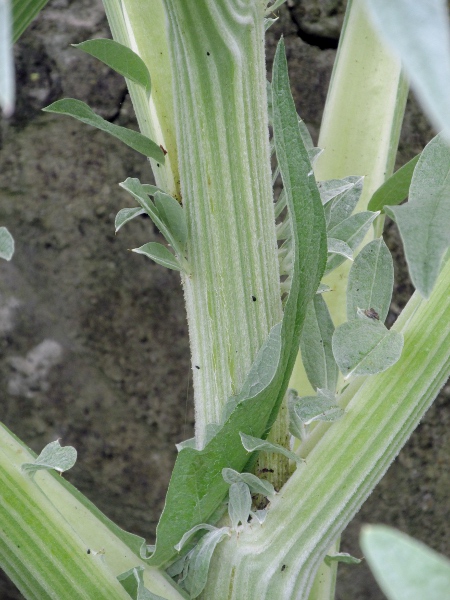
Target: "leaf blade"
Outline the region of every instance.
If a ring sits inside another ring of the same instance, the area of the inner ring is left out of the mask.
[[[371,211],[379,211],[384,212],[384,206],[387,205],[391,206],[400,204],[407,198],[415,167],[421,155],[419,154],[399,169],[380,186],[373,194],[368,204],[367,209]]]
[[[160,265],[172,270],[182,271],[182,268],[175,256],[164,246],[156,242],[150,242],[138,248],[132,249],[133,252],[144,255]]]

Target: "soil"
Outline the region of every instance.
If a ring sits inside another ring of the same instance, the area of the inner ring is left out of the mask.
[[[105,134],[68,118],[42,113],[41,108],[62,97],[76,97],[116,124],[137,128],[123,79],[95,60],[69,45],[94,37],[110,37],[100,0],[53,0],[15,46],[18,96],[15,115],[0,131],[0,224],[8,227],[17,242],[13,261],[0,263],[0,420],[37,452],[55,438],[78,449],[78,462],[65,476],[121,526],[152,541],[176,453],[174,444],[193,435],[193,411],[188,337],[179,275],[127,250],[161,238],[147,217],[135,219],[114,236],[114,218],[119,209],[133,204],[117,184],[130,175],[151,183],[152,174],[146,160]],[[342,550],[361,557],[357,541],[361,523],[388,523],[422,540],[439,551],[450,555],[449,478],[450,435],[450,387],[443,391],[411,439],[342,537]],[[344,1],[313,0],[284,7],[268,38],[268,68],[279,34],[284,33],[298,110],[316,138],[319,126],[342,20]],[[365,565],[340,567],[337,595],[338,600],[381,600],[382,596]],[[400,165],[417,153],[433,135],[414,100],[410,98],[398,158]],[[391,222],[385,235],[396,261],[396,288],[390,316],[391,323],[412,293],[397,231]],[[22,597],[5,577],[0,579],[0,600],[15,600]]]

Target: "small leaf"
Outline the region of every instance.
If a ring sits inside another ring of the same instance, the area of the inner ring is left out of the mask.
[[[146,212],[141,208],[124,208],[119,211],[116,216],[115,221],[115,233],[117,233],[123,225],[131,220],[137,216],[144,214]]]
[[[117,578],[120,583],[133,600],[165,600],[164,598],[149,591],[144,585],[143,574],[145,569],[141,566],[137,566],[117,576]]]
[[[353,261],[353,254],[352,250],[349,245],[345,242],[341,240],[335,238],[327,237],[328,247],[328,254],[336,254],[340,255],[349,260]]]
[[[0,257],[8,261],[13,257],[15,247],[14,240],[12,236],[6,227],[0,227]]]
[[[76,461],[77,456],[77,452],[75,448],[70,446],[61,447],[58,440],[57,440],[46,445],[40,454],[33,463],[26,463],[22,464],[22,470],[27,473],[33,476],[36,471],[44,469],[48,470],[52,469],[61,473],[73,467]]]
[[[68,115],[82,122],[106,132],[115,137],[138,152],[163,164],[165,163],[164,153],[156,143],[140,133],[110,123],[101,117],[95,114],[89,106],[83,102],[75,99],[62,99],[54,103],[43,109],[43,111],[52,113]]]
[[[230,535],[228,526],[223,528],[214,530],[207,534],[202,538],[194,549],[189,559],[187,576],[184,581],[185,586],[188,591],[191,598],[196,598],[202,591],[206,584],[210,562],[214,551],[217,545],[226,537]]]
[[[317,396],[299,397],[295,394],[291,394],[288,400],[288,404],[289,412],[295,417],[294,422],[296,422],[298,429],[302,435],[299,439],[302,439],[304,433],[303,426],[306,426],[316,421],[323,421],[332,422],[342,417],[345,412],[337,405],[335,395],[328,390],[323,390],[319,389]]]
[[[270,14],[277,9],[283,4],[287,1],[285,0],[275,0],[272,5],[269,6],[266,10],[266,15],[268,15]]]
[[[325,388],[330,390],[334,393],[336,387],[338,375],[338,369],[332,351],[332,337],[334,330],[334,326],[326,304],[323,298],[320,294],[316,294],[308,307],[304,326],[300,340],[300,345],[302,360],[309,381],[314,388]]]
[[[205,523],[200,524],[193,527],[187,532],[183,536],[179,542],[175,545],[175,549],[179,552],[184,546],[189,539],[196,533],[201,530],[215,531],[218,529],[212,525]]]
[[[261,451],[269,452],[283,455],[289,459],[294,461],[299,464],[304,460],[298,456],[294,453],[288,450],[282,446],[278,444],[273,443],[242,433],[240,433],[241,440],[244,447],[248,452]]]
[[[347,564],[360,564],[363,560],[352,556],[347,553],[339,553],[332,555],[326,555],[324,561],[329,567],[334,562],[341,562]]]
[[[355,319],[341,325],[335,330],[332,342],[333,352],[338,365],[345,378],[355,375],[371,375],[384,371],[395,363],[399,359],[403,346],[403,335],[396,331],[389,330],[379,321],[365,317]]]
[[[179,202],[169,195],[159,191],[157,191],[154,196],[155,204],[161,219],[162,219],[171,233],[174,240],[176,240],[181,251],[184,249],[187,241],[187,226],[185,212]]]
[[[176,257],[163,245],[155,242],[150,242],[138,248],[132,249],[132,251],[138,254],[143,254],[157,263],[167,268],[178,271],[183,271]]]
[[[101,61],[121,75],[143,87],[149,96],[151,89],[151,81],[149,72],[143,60],[131,49],[111,39],[93,39],[77,44],[71,44],[76,48],[80,49]]]
[[[442,135],[437,135],[424,149],[415,168],[410,188],[409,202],[403,206],[386,207],[386,211],[393,214],[402,238],[408,267],[412,282],[421,295],[428,299],[439,273],[443,255],[450,243],[450,146],[444,139]]]
[[[242,482],[246,484],[254,494],[260,494],[267,497],[273,497],[276,493],[274,488],[271,483],[256,476],[250,473],[241,473],[229,468],[224,468],[222,471],[222,475],[226,483],[230,484]]]
[[[392,257],[382,238],[378,238],[365,246],[356,257],[349,273],[347,289],[347,318],[352,321],[357,315],[358,309],[373,309],[378,315],[381,322],[385,321],[389,310],[394,280],[394,273]]]
[[[372,196],[367,206],[368,210],[375,211],[379,211],[383,212],[383,208],[386,204],[391,206],[400,204],[407,198],[414,170],[417,163],[421,155],[419,154],[400,168],[377,189]]]
[[[324,205],[328,204],[332,200],[336,198],[345,192],[353,188],[356,182],[360,181],[362,177],[353,176],[342,179],[334,179],[318,182],[318,186],[322,201]]]
[[[449,597],[450,583],[450,561],[422,543],[386,526],[365,526],[362,531],[360,543],[367,561],[377,581],[389,600],[443,600]]]
[[[247,484],[241,481],[230,485],[229,496],[228,511],[233,529],[237,529],[240,523],[244,526],[247,522],[251,510],[252,502],[250,490]]]
[[[326,209],[327,221],[327,227],[329,231],[338,225],[352,214],[361,196],[364,183],[364,177],[352,176],[344,179],[343,181],[347,181],[353,185],[341,193],[335,198],[334,198],[332,203],[327,205]],[[330,237],[336,237],[331,234],[329,232]]]

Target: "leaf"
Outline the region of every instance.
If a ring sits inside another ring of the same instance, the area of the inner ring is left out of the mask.
[[[309,159],[312,165],[315,160],[322,151],[320,148],[315,147],[308,128],[303,120],[298,116],[298,123],[300,134],[302,138],[303,143],[307,151]]]
[[[202,530],[215,531],[218,529],[210,524],[204,523],[199,524],[193,527],[183,535],[180,541],[175,545],[175,549],[179,552],[184,546],[189,539],[196,533]]]
[[[93,39],[77,44],[72,44],[72,46],[81,50],[100,60],[116,72],[144,88],[149,96],[151,89],[151,81],[150,74],[143,60],[131,49],[111,39]]]
[[[240,523],[244,526],[247,522],[250,512],[252,504],[252,500],[249,488],[247,484],[241,481],[241,482],[232,483],[229,490],[229,498],[228,511],[232,526],[232,528],[236,530]]]
[[[272,5],[269,6],[266,10],[266,15],[268,15],[270,14],[277,9],[283,4],[287,1],[285,0],[275,0]]]
[[[15,247],[14,240],[12,236],[6,227],[0,227],[0,257],[8,261],[13,257]]]
[[[226,468],[222,470],[222,475],[226,483],[231,484],[242,482],[246,484],[254,494],[260,494],[269,498],[274,496],[276,492],[272,484],[271,483],[256,476],[251,473],[240,473],[232,469]]]
[[[146,212],[141,208],[124,208],[119,211],[116,216],[115,221],[115,233],[117,233],[123,225],[131,220],[137,216],[144,214]]]
[[[394,217],[397,224],[403,241],[405,254],[411,279],[414,285],[423,297],[428,298],[439,273],[443,255],[450,243],[450,147],[441,135],[437,135],[424,149],[416,166],[410,187],[409,202],[405,205],[393,207],[386,207],[386,212]]]
[[[95,114],[89,106],[83,102],[75,99],[63,99],[53,103],[42,110],[45,112],[68,115],[82,122],[97,128],[115,137],[136,151],[163,164],[165,163],[164,153],[156,143],[140,133],[110,123],[101,117]]]
[[[303,459],[279,444],[274,443],[242,433],[240,433],[241,440],[244,447],[248,452],[263,451],[273,453],[280,454],[293,461],[299,464],[303,462]]]
[[[407,198],[414,170],[421,155],[420,153],[400,168],[377,189],[372,196],[367,206],[368,210],[375,211],[379,211],[384,212],[384,205],[398,205]]]
[[[392,257],[382,238],[378,238],[365,246],[356,257],[349,273],[347,289],[347,318],[352,321],[357,315],[358,309],[373,309],[378,315],[381,322],[385,321],[389,310],[394,282],[394,273]]]
[[[12,28],[13,33],[12,38],[12,42],[15,43],[29,25],[44,7],[47,4],[48,0],[12,0],[12,21],[13,25]]]
[[[427,0],[427,2],[418,2],[414,0],[367,0],[373,22],[380,34],[400,57],[413,89],[427,114],[437,130],[445,129],[450,134],[450,26],[446,0]]]
[[[402,533],[385,526],[365,526],[362,531],[360,543],[368,563],[377,581],[389,600],[422,600],[426,599],[441,600],[448,598],[450,586],[450,561],[420,542],[409,537]]]
[[[331,555],[326,555],[324,561],[329,567],[334,562],[341,562],[347,564],[360,564],[363,560],[354,557],[347,553],[339,553]]]
[[[354,319],[343,324],[335,330],[332,341],[333,352],[339,368],[346,379],[353,375],[372,375],[383,371],[390,367],[399,359],[403,346],[403,336],[399,332],[387,329],[381,322],[364,317]]]
[[[150,242],[138,248],[132,249],[132,251],[138,254],[143,254],[157,263],[167,268],[178,271],[183,271],[176,257],[163,245],[155,242]]]
[[[356,182],[360,182],[363,178],[356,176],[351,176],[343,179],[334,179],[318,182],[318,186],[323,204],[328,204],[332,200],[351,189],[354,188]],[[353,207],[351,211],[352,212],[354,207]]]
[[[23,463],[21,469],[32,477],[37,470],[47,469],[45,470],[55,470],[62,473],[73,467],[77,458],[77,452],[75,448],[71,446],[61,447],[58,440],[47,444],[33,463]]]
[[[154,565],[163,565],[171,559],[174,552],[173,547],[187,529],[210,519],[228,492],[228,486],[222,478],[222,468],[231,468],[237,471],[243,471],[249,458],[240,441],[239,432],[265,437],[273,424],[284,396],[297,354],[300,334],[308,304],[318,288],[326,260],[326,232],[322,205],[315,181],[309,174],[312,170],[308,155],[300,136],[296,111],[289,88],[284,46],[280,43],[275,59],[272,85],[273,91],[274,132],[279,166],[286,192],[286,200],[293,230],[292,237],[293,276],[290,291],[285,306],[282,324],[275,325],[269,336],[274,363],[267,365],[268,372],[263,375],[263,369],[254,365],[262,358],[259,353],[243,388],[256,395],[249,397],[241,396],[228,418],[224,419],[220,430],[202,450],[183,448],[178,454],[167,494],[165,507],[157,528],[156,550],[149,562]],[[261,389],[261,377],[267,384]],[[252,379],[256,372],[259,381]]]
[[[303,364],[309,381],[314,388],[324,388],[328,389],[334,393],[336,388],[338,375],[338,369],[333,355],[331,342],[333,333],[335,328],[326,304],[323,298],[320,294],[316,294],[308,307],[305,321],[300,340],[300,346]]]
[[[347,243],[351,250],[355,251],[364,238],[372,223],[379,213],[373,213],[369,211],[363,211],[350,216],[335,226],[328,232],[329,237],[339,239]],[[345,259],[342,255],[334,254],[328,258],[326,272],[326,275],[339,266]]]
[[[336,254],[340,255],[349,260],[353,261],[353,254],[352,250],[349,245],[345,242],[341,240],[333,238],[328,237],[327,241],[328,245],[328,254]]]
[[[182,250],[185,248],[187,240],[187,226],[185,212],[179,202],[171,196],[161,191],[157,191],[154,196],[155,204],[161,219],[166,225],[171,234],[173,239],[178,243],[178,247]]]
[[[308,425],[316,421],[324,421],[331,422],[343,417],[344,411],[337,405],[335,395],[328,390],[324,390],[318,389],[318,396],[299,397],[295,394],[291,394],[288,400],[288,406],[290,414],[292,414],[296,423],[297,428],[302,435],[304,432],[303,427]],[[298,438],[302,440],[302,436]]]
[[[164,598],[149,591],[144,585],[143,574],[145,569],[141,566],[137,566],[117,576],[118,580],[133,600],[165,600]]]
[[[343,181],[348,181],[352,183],[348,190],[345,190],[336,197],[331,204],[327,206],[326,210],[327,220],[327,225],[330,237],[337,237],[332,235],[330,231],[346,219],[348,219],[353,212],[361,196],[364,182],[364,177],[352,176],[347,178]]]

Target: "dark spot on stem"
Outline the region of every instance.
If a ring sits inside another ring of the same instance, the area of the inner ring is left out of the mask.
[[[252,295],[252,299],[254,303],[256,300],[256,296]]]

